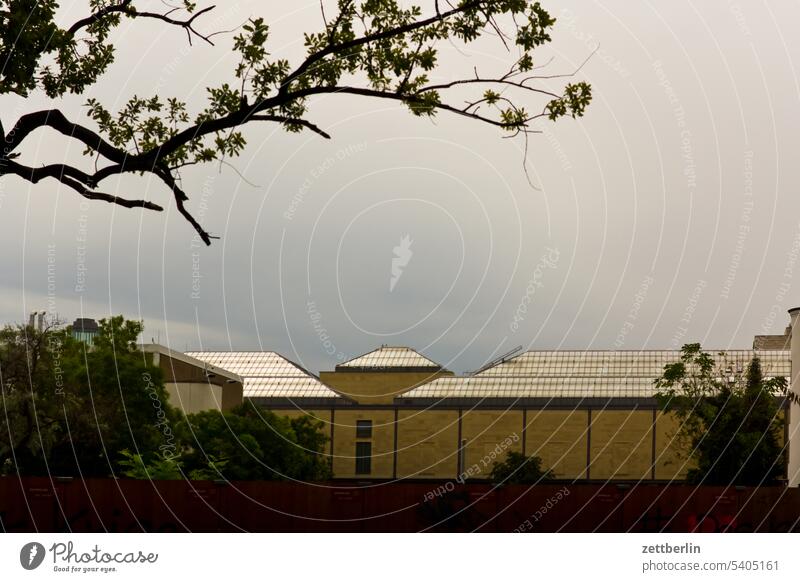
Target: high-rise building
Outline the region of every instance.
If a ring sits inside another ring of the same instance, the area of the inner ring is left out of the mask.
[[[93,344],[94,338],[97,334],[99,330],[99,326],[95,320],[90,318],[77,318],[73,323],[71,327],[71,333],[74,338],[84,342],[90,346]]]

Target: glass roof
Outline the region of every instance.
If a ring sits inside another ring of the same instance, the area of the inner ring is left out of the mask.
[[[655,393],[654,379],[661,375],[665,365],[680,360],[681,351],[663,350],[656,351],[530,351],[470,376],[438,378],[401,395],[405,398],[649,398]],[[783,350],[756,351],[752,350],[726,350],[722,356],[719,351],[706,350],[720,366],[732,373],[743,372],[755,354],[760,357],[764,377],[791,376],[790,352]]]
[[[243,396],[248,397],[331,398],[340,396],[324,384],[317,378],[299,366],[275,352],[264,351],[254,352],[223,352],[202,351],[198,352],[186,352],[187,355],[237,374],[244,378]]]
[[[679,360],[681,353],[676,350],[654,350],[650,351],[530,351],[475,374],[476,377],[514,376],[583,378],[581,377],[608,377],[621,378],[640,377],[653,379],[662,374],[665,365]],[[744,371],[754,355],[759,355],[764,376],[791,376],[790,352],[785,350],[769,350],[765,351],[745,350],[724,350],[724,356],[719,356],[719,350],[705,350],[716,360],[718,365],[730,366],[733,371]]]
[[[400,398],[584,398],[588,397],[619,398],[645,398],[653,396],[654,388],[651,378],[546,378],[524,377],[476,377],[445,377],[439,378],[402,394]]]
[[[310,376],[305,378],[288,378],[282,377],[260,378],[245,378],[245,397],[278,397],[301,398],[330,398],[339,396],[316,378]]]
[[[400,347],[382,346],[382,347],[350,360],[337,365],[336,368],[433,368],[440,369],[441,366],[412,349],[407,347]]]

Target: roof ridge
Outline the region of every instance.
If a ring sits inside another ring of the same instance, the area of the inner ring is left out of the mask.
[[[350,367],[379,368],[384,367],[389,368],[396,367],[400,368],[407,367],[432,367],[443,369],[441,365],[420,352],[414,348],[407,346],[396,346],[383,345],[362,354],[336,364],[336,367]],[[366,363],[363,367],[353,363],[361,359],[371,355],[380,353],[382,351],[390,351],[392,350],[402,350],[413,354],[422,361],[413,362],[407,365],[395,364],[382,365],[377,363]]]
[[[620,353],[624,354],[629,353],[641,353],[672,352],[678,354],[682,353],[681,349],[657,348],[642,349],[619,350],[609,349],[535,349],[527,350],[504,361],[510,361],[529,353]],[[729,352],[770,352],[791,351],[789,350],[779,350],[748,348],[702,348],[702,351],[710,353]]]

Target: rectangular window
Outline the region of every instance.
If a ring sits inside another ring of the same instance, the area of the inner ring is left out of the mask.
[[[357,420],[356,433],[356,438],[372,438],[372,420]]]
[[[367,442],[356,442],[356,464],[355,473],[361,475],[371,474],[371,443]]]

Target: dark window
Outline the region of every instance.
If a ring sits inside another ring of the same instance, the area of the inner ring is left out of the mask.
[[[371,474],[371,443],[367,442],[356,442],[356,465],[355,474]]]
[[[358,420],[356,428],[356,438],[372,438],[372,420]]]

